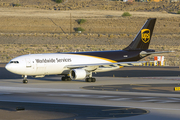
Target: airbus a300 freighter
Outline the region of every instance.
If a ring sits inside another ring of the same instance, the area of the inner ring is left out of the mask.
[[[143,62],[136,62],[139,60],[149,55],[154,54],[167,52],[169,51],[155,52],[155,50],[148,49],[156,20],[156,18],[149,18],[140,30],[137,35],[128,47],[124,48],[123,50],[103,51],[78,52],[60,53],[33,54],[23,55],[15,58],[11,60],[10,61],[5,67],[7,70],[13,73],[21,75],[24,77],[23,82],[23,83],[27,83],[27,76],[39,77],[43,77],[46,75],[53,75],[57,74],[60,75],[64,75],[64,77],[62,77],[62,81],[67,81],[81,79],[85,79],[87,83],[88,82],[94,82],[97,80],[96,79],[92,77],[92,73],[102,72],[109,71],[121,68],[121,67],[126,66],[138,64]]]

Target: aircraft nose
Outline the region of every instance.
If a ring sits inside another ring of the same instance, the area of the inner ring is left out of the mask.
[[[12,64],[7,64],[5,67],[5,69],[9,71],[9,72],[16,73],[18,72],[17,66]]]
[[[17,64],[9,63],[5,66],[5,69],[9,71],[10,72],[17,74],[24,74],[24,70],[22,66],[19,65],[21,64]]]
[[[12,64],[7,64],[5,67],[5,69],[13,73],[17,71],[16,68],[17,67]]]
[[[11,71],[12,68],[10,64],[7,64],[5,67],[6,70]]]

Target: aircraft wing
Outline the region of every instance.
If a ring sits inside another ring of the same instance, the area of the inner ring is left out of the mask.
[[[139,65],[143,65],[141,64],[147,62],[145,61],[137,61],[139,62],[135,61],[137,62],[124,62],[110,63],[104,63],[90,64],[84,64],[70,65],[64,66],[67,68],[73,69],[78,68],[92,67],[96,67],[97,68],[101,66],[107,67],[111,67],[124,66],[128,66]]]

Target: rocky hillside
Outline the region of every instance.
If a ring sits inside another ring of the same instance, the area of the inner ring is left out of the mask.
[[[180,10],[180,2],[170,2],[172,3],[166,2],[138,2],[126,3],[121,1],[117,1],[113,0],[114,1],[106,0],[108,1],[102,0],[61,0],[64,2],[60,3],[56,3],[55,1],[57,0],[12,0],[1,0],[0,3],[0,7],[18,7],[35,8],[39,9],[56,10],[107,10],[126,11],[162,11],[170,13],[178,13],[176,12]]]
[[[62,3],[58,4],[52,0],[1,0],[0,3],[0,41],[0,62],[7,62],[11,59],[20,55],[32,53],[45,53],[62,52],[85,51],[108,50],[115,50],[122,49],[128,45],[133,39],[146,20],[150,17],[155,17],[157,20],[150,46],[150,49],[154,49],[157,51],[166,51],[173,50],[177,52],[170,54],[164,54],[168,65],[180,66],[180,61],[179,63],[180,55],[179,56],[180,48],[180,14],[176,14],[180,9],[180,3],[167,3],[163,2],[157,3],[126,3],[118,1],[90,0],[66,0]],[[75,30],[78,26],[86,30],[80,34],[76,33]],[[127,17],[122,17],[123,11],[128,11],[133,16]],[[78,19],[84,19],[86,22],[82,24],[78,24]],[[153,60],[153,56],[149,56],[146,60]],[[70,13],[72,17],[70,21]]]

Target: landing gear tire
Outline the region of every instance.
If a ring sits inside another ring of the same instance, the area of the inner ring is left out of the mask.
[[[27,75],[23,75],[22,77],[24,77],[22,82],[25,84],[29,83],[28,82],[27,77]]]
[[[23,80],[23,83],[27,84],[28,82],[28,80]]]
[[[97,80],[94,78],[86,78],[86,82],[95,82]]]
[[[71,78],[69,77],[62,77],[62,81],[71,81]]]
[[[71,81],[72,80],[69,76],[67,79],[67,81]]]
[[[86,78],[86,82],[91,82],[91,78]]]
[[[62,77],[61,80],[64,81],[66,80],[65,77]]]
[[[96,82],[96,79],[94,78],[92,78],[91,82]]]

